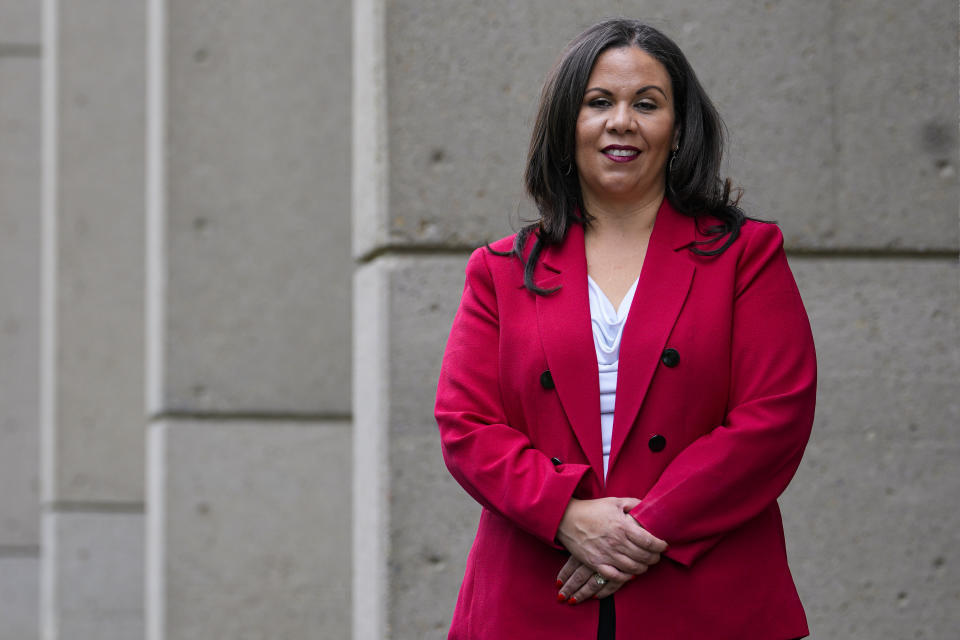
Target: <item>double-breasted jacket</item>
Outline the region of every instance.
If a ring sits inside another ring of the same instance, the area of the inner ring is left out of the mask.
[[[563,242],[545,249],[535,269],[535,283],[555,293],[537,296],[524,287],[520,261],[479,248],[468,261],[464,291],[445,351],[435,407],[445,461],[452,475],[483,507],[449,633],[451,640],[596,638],[598,601],[572,606],[557,602],[555,578],[568,556],[554,538],[570,497],[631,496],[642,501],[630,514],[644,527],[670,544],[662,561],[615,593],[618,637],[658,640],[709,639],[786,639],[807,635],[805,617],[788,567],[777,499],[797,469],[812,427],[817,369],[810,326],[775,225],[747,220],[734,244],[716,257],[691,253],[689,243],[709,238],[693,218],[680,214],[666,200],[659,210],[621,341],[612,441],[607,478],[603,475],[597,362],[591,332],[583,228],[573,224]],[[512,236],[490,246],[501,251],[511,248]]]

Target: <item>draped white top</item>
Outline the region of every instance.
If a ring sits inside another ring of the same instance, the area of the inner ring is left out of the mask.
[[[601,425],[604,476],[606,477],[611,448],[620,343],[625,323],[637,286],[637,281],[634,282],[616,309],[593,279],[588,275],[588,288],[592,330],[598,364],[599,374]]]

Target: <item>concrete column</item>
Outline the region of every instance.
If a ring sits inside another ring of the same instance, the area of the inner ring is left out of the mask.
[[[149,593],[149,638],[180,639],[214,637],[311,639],[349,634],[349,583],[348,577],[350,484],[345,452],[349,450],[350,426],[339,420],[207,418],[155,421],[150,430]]]
[[[355,279],[354,372],[355,439],[354,444],[354,639],[445,638],[480,509],[449,476],[443,464],[432,409],[441,355],[463,284],[463,270],[469,250],[484,240],[506,235],[522,204],[520,180],[527,127],[540,79],[566,35],[557,37],[555,48],[544,47],[542,39],[560,27],[536,21],[549,13],[524,5],[431,3],[428,10],[418,3],[365,0],[354,3],[354,255],[360,268]]]
[[[355,279],[355,317],[368,319],[355,323],[355,371],[354,512],[354,638],[445,638],[446,632],[480,509],[463,495],[444,467],[432,415],[433,397],[443,348],[462,285],[464,256],[385,256],[362,266]]]
[[[960,291],[956,259],[912,257],[802,256],[790,259],[812,319],[820,366],[818,418],[805,461],[782,501],[791,564],[814,636],[860,638],[949,637],[959,618],[954,606],[960,577],[956,559],[958,516],[947,506],[960,491],[956,462],[960,449],[956,432],[960,409],[960,356]]]
[[[345,2],[230,3],[188,0],[151,0],[149,4],[148,286],[147,387],[150,418],[147,553],[147,637],[153,640],[209,638],[293,638],[342,637],[349,634],[350,357],[349,158],[350,85],[349,4]]]
[[[143,6],[99,1],[67,2],[48,0],[43,3],[44,79],[42,381],[42,497],[43,505],[42,636],[45,640],[130,638],[142,634],[142,584],[144,428],[143,374],[144,126],[145,19]]]
[[[958,354],[957,5],[931,0],[897,8],[884,3],[853,8],[839,1],[809,6],[780,2],[564,3],[454,3],[360,0],[354,3],[354,150],[354,163],[355,349],[355,374],[354,638],[444,638],[476,518],[476,506],[444,475],[430,410],[442,344],[462,285],[462,265],[470,248],[515,230],[532,212],[522,196],[521,178],[530,125],[542,79],[567,39],[604,15],[628,14],[649,21],[679,41],[731,128],[728,174],[745,188],[748,214],[779,221],[813,322],[820,355],[821,387],[817,422],[805,462],[783,501],[792,563],[815,637],[941,637],[958,624],[949,585],[957,583],[955,521],[941,506],[959,488],[949,460],[956,456]],[[924,544],[910,544],[904,536],[923,531]],[[884,525],[893,514],[902,527]]]
[[[0,569],[0,640],[31,640],[38,637],[40,516],[38,489],[38,442],[39,436],[38,399],[39,325],[40,167],[40,12],[33,2],[0,2],[0,301],[0,438]]]
[[[797,231],[792,262],[811,316],[821,367],[818,415],[806,460],[783,499],[788,548],[814,637],[934,638],[950,635],[960,621],[949,601],[956,596],[960,565],[955,553],[957,517],[943,507],[960,489],[960,478],[953,469],[960,446],[955,427],[960,416],[960,357],[957,220],[958,20],[956,4],[928,1],[907,7],[875,2],[857,5],[834,1],[825,49],[830,58],[828,125],[831,143],[822,172],[830,176],[829,198],[811,208],[799,196],[781,216],[785,229],[789,218],[807,221]],[[886,526],[892,513],[899,525]],[[903,102],[885,99],[895,93]]]

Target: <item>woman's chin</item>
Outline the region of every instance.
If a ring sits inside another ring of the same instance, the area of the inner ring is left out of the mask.
[[[664,192],[664,185],[638,185],[634,183],[628,183],[616,181],[599,185],[595,188],[584,192],[586,202],[588,206],[592,202],[599,205],[606,203],[612,204],[629,202],[633,203],[647,201],[660,198]]]

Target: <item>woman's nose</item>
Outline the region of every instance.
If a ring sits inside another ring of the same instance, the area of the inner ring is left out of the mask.
[[[620,133],[635,131],[636,123],[633,111],[629,105],[625,104],[621,104],[615,106],[610,113],[610,118],[608,121],[608,128],[613,131]]]

